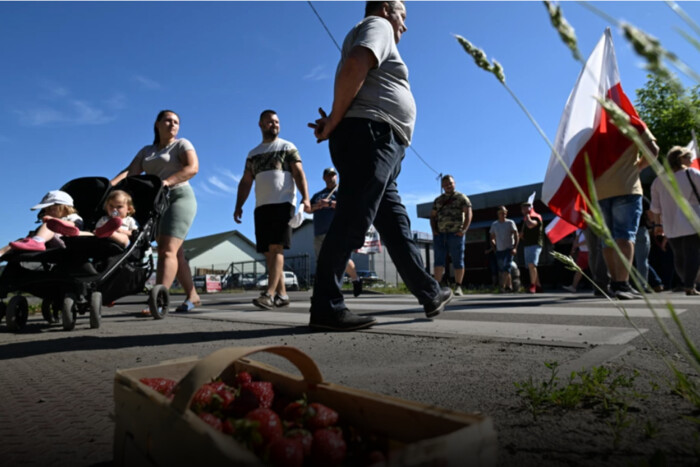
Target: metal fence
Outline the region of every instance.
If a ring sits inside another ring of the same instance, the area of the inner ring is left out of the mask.
[[[260,261],[251,260],[249,261],[233,262],[227,265],[218,266],[213,264],[211,268],[196,268],[195,272],[195,276],[210,274],[217,274],[221,276],[222,289],[233,289],[242,288],[246,289],[255,288],[257,282],[261,275],[268,272],[266,267],[261,266]],[[302,254],[284,258],[284,270],[293,272],[296,276],[301,289],[307,289],[311,287],[310,264],[310,258],[309,254]]]

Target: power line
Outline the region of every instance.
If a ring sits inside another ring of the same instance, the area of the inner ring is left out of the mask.
[[[335,45],[339,52],[342,52],[340,47],[329,29],[322,18],[313,5],[311,1],[306,1],[311,8],[327,33],[332,41]],[[429,165],[420,155],[415,149],[412,144],[408,147],[412,150],[422,163],[441,178],[442,174]]]
[[[312,4],[311,1],[307,1],[308,4],[316,15],[322,25],[335,45],[339,52],[341,52],[341,49],[331,32],[328,28],[323,20],[320,15]]]

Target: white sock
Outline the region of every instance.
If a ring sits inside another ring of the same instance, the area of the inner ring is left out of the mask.
[[[281,295],[277,294],[277,297],[281,299],[285,300],[289,299],[289,296],[285,294],[286,295]]]
[[[37,242],[41,243],[45,243],[46,241],[47,240],[39,236],[35,236],[31,238]]]

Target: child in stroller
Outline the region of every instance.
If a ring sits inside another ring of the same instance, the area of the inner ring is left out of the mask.
[[[99,238],[108,238],[125,248],[130,244],[132,232],[138,229],[138,222],[132,217],[135,212],[132,197],[126,192],[122,190],[112,190],[108,196],[104,204],[104,209],[107,214],[97,222],[94,233],[80,231],[73,223],[61,219],[55,218],[50,219],[46,222],[46,226],[52,231],[67,237],[82,236],[95,236]]]
[[[51,248],[44,251],[28,251],[12,250],[0,258],[8,263],[0,274],[0,319],[5,315],[7,327],[13,331],[21,330],[27,322],[28,310],[27,299],[21,295],[14,295],[6,305],[2,300],[10,293],[27,293],[43,299],[42,314],[47,321],[54,322],[59,312],[64,330],[75,328],[77,314],[89,313],[91,328],[99,328],[101,320],[101,307],[124,296],[142,292],[147,279],[154,270],[154,260],[148,254],[157,223],[167,206],[166,194],[158,177],[146,174],[127,178],[114,187],[131,195],[135,209],[134,218],[140,228],[131,232],[131,242],[126,245],[92,235],[62,236],[66,248]],[[93,230],[98,220],[104,216],[104,206],[112,188],[108,179],[100,177],[84,177],[70,181],[61,189],[72,196],[75,206],[83,217],[85,230]],[[169,302],[168,291],[158,288],[155,292],[151,291],[150,306],[153,301],[154,318],[164,318]]]
[[[48,224],[54,221],[59,221],[67,227],[77,230],[83,227],[83,220],[78,214],[74,206],[73,198],[64,191],[58,190],[54,190],[47,193],[42,199],[40,203],[32,207],[31,210],[39,210],[38,219],[42,222],[41,226],[33,231],[26,237],[10,243],[6,246],[0,249],[0,257],[12,249],[26,251],[44,251],[48,248],[65,247],[60,235],[51,230]]]

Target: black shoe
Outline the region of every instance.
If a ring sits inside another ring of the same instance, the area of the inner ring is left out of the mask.
[[[349,309],[345,309],[338,312],[314,313],[312,310],[309,325],[312,329],[336,331],[353,331],[368,328],[376,323],[376,319],[369,316],[362,316],[352,313]]]
[[[358,297],[362,292],[362,282],[359,278],[357,281],[353,281],[352,283],[353,289],[353,293],[354,297]]]
[[[452,300],[453,296],[452,290],[448,287],[442,287],[437,297],[431,302],[424,304],[424,309],[427,317],[430,318],[434,317],[440,314],[444,309],[447,304]]]

